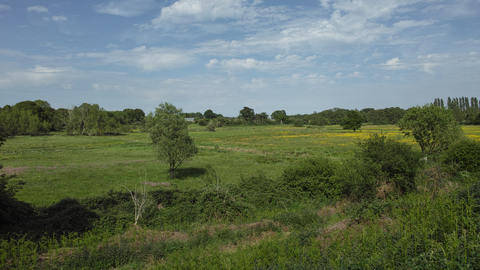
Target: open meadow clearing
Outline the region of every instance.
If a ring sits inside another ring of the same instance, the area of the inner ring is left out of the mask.
[[[211,132],[193,123],[188,129],[199,149],[198,154],[179,167],[175,179],[169,179],[168,164],[156,161],[148,133],[135,132],[114,136],[67,136],[63,133],[53,133],[46,136],[18,136],[7,140],[0,150],[0,161],[4,166],[2,173],[18,175],[14,180],[24,181],[25,185],[17,194],[17,199],[36,205],[39,218],[29,226],[29,234],[2,241],[0,262],[8,269],[308,269],[409,269],[420,265],[426,269],[463,267],[475,269],[480,265],[480,222],[475,195],[476,189],[469,186],[478,176],[466,173],[448,175],[433,164],[423,168],[417,177],[418,190],[408,193],[385,196],[391,187],[382,185],[384,195],[368,201],[351,201],[347,198],[312,196],[282,185],[287,170],[312,158],[328,158],[337,169],[349,161],[358,147],[357,143],[368,139],[376,132],[412,146],[415,152],[420,150],[411,138],[405,138],[394,125],[382,126],[366,125],[356,132],[346,131],[337,126],[295,128],[289,125],[224,127]],[[151,203],[140,218],[138,225],[134,225],[134,206],[126,188],[135,189],[146,178]],[[465,135],[478,142],[480,138],[480,126],[463,126]],[[34,232],[37,227],[47,228],[41,232]]]
[[[395,126],[378,126],[368,125],[356,132],[343,130],[340,126],[330,126],[309,128],[305,127],[299,128],[290,125],[272,126],[249,126],[217,128],[216,132],[209,132],[203,127],[193,124],[188,128],[199,149],[199,153],[180,167],[174,180],[168,178],[168,165],[156,160],[148,133],[127,133],[116,136],[68,136],[60,132],[38,137],[20,136],[10,139],[0,150],[0,161],[4,166],[3,172],[10,174],[17,174],[18,178],[28,183],[18,194],[18,199],[41,206],[47,206],[66,197],[83,197],[103,194],[112,189],[120,191],[125,183],[133,184],[139,182],[139,173],[147,173],[148,182],[165,182],[174,183],[181,187],[200,187],[204,184],[199,180],[205,172],[204,168],[209,164],[215,169],[222,180],[228,183],[237,183],[241,177],[261,171],[276,178],[288,164],[296,162],[303,157],[324,156],[337,160],[351,156],[359,140],[366,139],[373,133],[382,132],[388,136],[404,142],[413,143],[412,139],[404,137]],[[478,126],[466,127],[467,134],[480,140]]]

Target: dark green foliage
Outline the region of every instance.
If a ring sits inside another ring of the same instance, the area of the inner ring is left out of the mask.
[[[207,189],[198,197],[197,206],[200,211],[200,215],[203,221],[212,220],[227,220],[231,221],[247,216],[249,211],[251,208],[250,206],[240,201],[236,200],[236,198],[230,194],[228,190],[222,188],[218,190],[212,189]]]
[[[380,170],[380,168],[377,164],[371,163],[367,167],[364,162],[357,159],[349,159],[344,161],[342,165],[337,172],[337,178],[342,182],[343,186],[342,194],[349,197],[353,200],[370,199],[374,198],[376,194],[376,189],[378,185],[378,181],[375,176]]]
[[[259,208],[264,207],[279,205],[283,205],[289,201],[290,201],[289,195],[291,196],[286,190],[280,181],[269,178],[263,173],[259,173],[248,177],[242,177],[238,187],[238,191],[233,191],[240,195],[246,202],[250,203]]]
[[[473,205],[472,209],[475,213],[480,214],[480,179],[477,179],[470,187],[464,188],[459,191],[457,195],[457,199],[459,202],[472,200],[472,202],[471,202]]]
[[[342,120],[340,124],[341,125],[343,129],[350,129],[354,131],[355,132],[356,130],[361,128],[363,122],[363,118],[359,111],[354,110],[350,110],[352,111],[348,111],[346,115]]]
[[[349,205],[345,212],[349,216],[354,219],[358,222],[362,222],[370,220],[374,220],[379,217],[384,216],[391,211],[393,207],[392,202],[388,200],[387,201],[375,199],[373,200],[362,200],[357,203]]]
[[[239,118],[241,118],[247,122],[250,122],[254,120],[255,114],[254,109],[252,109],[248,107],[244,107],[240,112]]]
[[[280,123],[286,124],[289,123],[289,119],[285,111],[286,110],[277,110],[271,114],[272,119],[276,120],[275,121],[275,122]]]
[[[304,121],[301,119],[295,119],[293,122],[294,127],[303,127],[304,125]]]
[[[210,121],[206,119],[200,119],[197,121],[200,126],[207,126],[208,123],[210,123]]]
[[[465,140],[461,140],[451,145],[447,150],[442,153],[442,162],[449,165],[451,164],[455,166],[459,171],[480,172],[480,142],[472,140],[466,139]]]
[[[422,164],[420,160],[422,156],[419,152],[413,150],[412,146],[405,143],[402,143],[390,138],[383,134],[372,134],[368,139],[358,143],[360,149],[355,153],[355,157],[365,163],[365,166],[372,168],[372,171],[376,171],[374,177],[380,181],[393,183],[400,191],[405,192],[415,189],[415,177],[418,170]]]
[[[341,195],[342,185],[335,176],[338,165],[329,159],[321,157],[322,158],[311,158],[303,160],[297,164],[291,166],[285,169],[282,176],[283,185],[293,194],[299,197],[304,197],[314,198],[318,197],[331,198],[336,198]]]

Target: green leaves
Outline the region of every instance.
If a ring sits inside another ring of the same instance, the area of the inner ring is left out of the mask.
[[[193,156],[198,152],[193,140],[188,134],[188,129],[186,121],[184,119],[182,110],[167,102],[160,104],[156,110],[154,116],[151,112],[146,119],[149,133],[158,155],[158,159],[170,164],[170,177],[173,178],[174,176],[175,169],[182,164],[184,160]]]
[[[424,154],[436,153],[437,152],[446,149],[448,145],[455,141],[462,136],[462,130],[456,121],[452,112],[446,109],[431,104],[420,107],[414,107],[410,108],[402,119],[398,122],[398,126],[405,136],[413,136],[415,140],[419,145]]]

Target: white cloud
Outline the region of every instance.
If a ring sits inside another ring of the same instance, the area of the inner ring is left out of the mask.
[[[233,58],[228,60],[224,59],[220,61],[216,59],[211,59],[205,66],[210,69],[215,68],[219,68],[230,73],[241,72],[241,71],[250,69],[271,72],[284,72],[288,70],[305,67],[312,67],[315,63],[316,56],[311,56],[304,58],[297,55],[277,55],[273,61],[265,61],[257,60],[253,58],[241,59],[237,59]]]
[[[407,68],[407,66],[397,57],[396,57],[389,60],[388,60],[384,63],[377,65],[376,66],[382,69],[391,70],[399,70]]]
[[[47,10],[49,9],[44,6],[29,6],[28,8],[27,6],[27,11],[30,12],[44,13],[48,13],[49,11]]]
[[[50,20],[50,18],[48,17],[43,17],[42,19],[47,22],[51,21]]]
[[[101,13],[120,16],[127,17],[131,17],[140,15],[147,11],[151,8],[157,4],[152,0],[124,0],[122,1],[111,1],[107,3],[99,4],[94,6],[95,12]]]
[[[395,28],[404,29],[414,27],[421,27],[433,25],[436,22],[432,20],[413,21],[415,20],[403,20],[393,24],[393,25]]]
[[[128,66],[133,66],[145,71],[152,71],[166,69],[172,69],[187,65],[193,61],[193,56],[185,52],[179,50],[164,48],[157,48],[153,47],[149,48],[142,46],[127,51],[123,50],[116,50],[106,53],[82,53],[77,55],[81,57],[100,58],[107,64],[111,63]]]
[[[160,26],[165,23],[203,22],[212,21],[219,19],[240,19],[246,12],[246,0],[180,0],[167,7],[162,8],[160,15],[151,22],[155,26]]]
[[[252,2],[245,0],[179,0],[169,6],[162,8],[159,16],[152,20],[150,24],[144,24],[140,26],[143,28],[167,28],[173,25],[179,24],[200,29],[209,32],[224,32],[233,27],[241,31],[245,31],[249,29],[257,29],[273,22],[278,22],[288,19],[290,16],[284,6],[271,6],[265,7],[261,5],[263,1],[255,0]],[[228,25],[225,21],[229,21]]]
[[[268,84],[264,81],[266,80],[262,79],[253,78],[250,83],[243,85],[242,89],[243,88],[253,90],[257,90],[259,89],[268,87]]]
[[[12,8],[9,6],[4,4],[0,4],[0,11],[5,10],[9,10]]]
[[[51,19],[56,22],[63,22],[68,20],[65,16],[61,15],[59,16],[53,16]]]
[[[63,81],[72,79],[76,77],[76,73],[72,68],[68,67],[58,67],[54,68],[37,65],[34,68],[17,70],[15,69],[11,71],[6,72],[2,72],[0,76],[0,88],[4,87],[27,86],[43,86],[57,84],[63,84]]]
[[[336,76],[333,77],[337,79],[346,78],[362,78],[363,76],[361,72],[355,71],[354,73],[350,73],[350,74],[344,76],[343,73],[337,73]]]

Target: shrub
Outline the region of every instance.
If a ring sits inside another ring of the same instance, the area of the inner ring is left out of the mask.
[[[301,119],[295,119],[293,123],[294,127],[303,127],[304,125],[304,121]]]
[[[215,132],[215,125],[211,120],[206,127],[207,131],[214,132]]]
[[[311,158],[304,160],[297,164],[286,168],[283,173],[282,178],[283,184],[296,195],[301,196],[306,196],[311,198],[318,197],[335,198],[341,195],[342,186],[335,176],[335,173],[337,169],[337,164],[327,158]]]
[[[247,177],[242,177],[237,192],[246,202],[251,203],[257,207],[263,207],[271,205],[277,205],[281,203],[285,204],[289,199],[285,190],[280,181],[268,178],[264,173],[260,173]]]
[[[199,126],[208,126],[206,125],[210,122],[206,119],[200,119],[196,122],[198,122]]]
[[[450,146],[448,150],[444,151],[442,154],[442,162],[449,164],[455,164],[460,171],[480,172],[480,143],[473,140],[466,139],[457,142]]]
[[[422,156],[419,152],[413,150],[411,145],[399,142],[391,138],[387,138],[384,134],[373,134],[367,139],[358,143],[360,149],[355,153],[355,157],[365,163],[365,166],[369,166],[375,173],[376,179],[385,182],[394,184],[401,192],[409,191],[415,188],[415,177],[422,164],[420,160]]]

